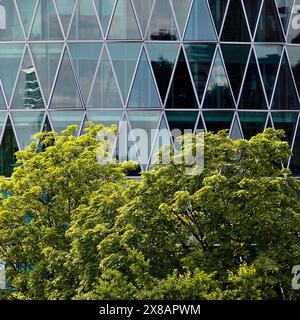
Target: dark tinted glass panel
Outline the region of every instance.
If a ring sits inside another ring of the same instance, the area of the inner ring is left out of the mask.
[[[203,108],[223,108],[234,109],[235,106],[230,88],[225,69],[219,53],[217,53],[210,77],[203,105]]]
[[[265,0],[263,6],[258,26],[256,37],[256,41],[261,42],[279,42],[284,40],[283,34],[278,14],[274,1],[275,0]]]
[[[216,111],[218,112],[203,112],[204,120],[206,124],[206,127],[208,131],[216,132],[227,129],[229,133],[229,131],[231,127],[232,122],[234,113],[232,112]]]
[[[287,30],[289,19],[293,4],[293,0],[275,0],[277,5],[281,20],[285,31]]]
[[[291,146],[295,132],[298,117],[298,113],[294,113],[288,112],[290,113],[285,113],[279,112],[281,113],[274,113],[273,111],[272,115],[274,126],[276,130],[283,130],[285,131],[286,139],[289,143]]]
[[[169,108],[197,108],[197,102],[191,80],[190,75],[188,71],[187,65],[183,51],[181,50],[175,71],[173,80],[170,91],[166,107]]]
[[[169,124],[170,131],[178,129],[184,134],[184,130],[194,130],[195,128],[196,123],[198,115],[198,112],[167,112],[166,116]]]
[[[159,89],[162,100],[164,101],[170,81],[171,76],[173,71],[174,64],[177,57],[179,46],[178,44],[170,43],[166,44],[158,43],[149,43],[147,47],[152,66],[156,79],[157,84]]]
[[[243,9],[240,0],[232,0],[230,2],[225,21],[222,33],[221,40],[226,41],[241,41],[246,42],[250,41],[250,38]]]
[[[185,40],[216,40],[216,36],[210,14],[209,15],[209,10],[207,5],[206,0],[194,0],[185,35]]]
[[[287,48],[289,59],[294,77],[298,91],[299,93],[300,91],[300,46],[288,46]]]
[[[149,28],[147,34],[147,40],[176,40],[179,38],[174,17],[170,6],[169,1],[161,0],[156,0],[150,22]]]
[[[267,113],[261,112],[239,112],[239,117],[243,132],[244,137],[245,139],[249,139],[254,136],[264,131],[265,126],[267,117]]]
[[[236,99],[237,99],[239,94],[245,69],[249,54],[250,46],[246,45],[222,45],[221,47],[223,56],[231,86]]]
[[[16,159],[15,154],[18,150],[17,142],[16,141],[11,123],[12,122],[8,121],[6,126],[0,148],[0,174],[6,177],[10,177],[12,173],[15,166]]]
[[[298,126],[297,134],[296,134],[294,146],[293,151],[293,155],[291,159],[290,168],[295,176],[299,177],[300,175],[300,129]]]
[[[272,109],[283,110],[296,110],[300,109],[300,107],[296,91],[292,77],[289,65],[285,53],[281,65],[277,83],[272,104]]]
[[[224,17],[224,15],[228,2],[228,0],[218,0],[220,1],[213,0],[209,0],[209,3],[210,7],[215,23],[216,28],[219,33]]]
[[[266,109],[267,107],[262,85],[259,74],[258,69],[254,55],[252,53],[246,73],[244,84],[239,105],[239,108],[244,109]]]
[[[254,33],[257,22],[259,12],[262,2],[262,0],[243,0],[247,16],[250,27],[252,34]]]
[[[270,101],[273,92],[275,81],[277,75],[279,63],[281,57],[282,51],[282,46],[261,46],[263,45],[255,47],[257,57],[265,87],[266,92],[269,100]]]
[[[204,91],[208,78],[209,73],[211,66],[215,50],[215,45],[205,45],[193,44],[189,44],[185,46],[185,47],[188,60],[191,71],[197,92],[200,101],[202,101]]]
[[[300,43],[300,21],[299,17],[300,13],[300,0],[295,0],[294,7],[293,7],[291,20],[288,32],[288,42],[293,43]]]

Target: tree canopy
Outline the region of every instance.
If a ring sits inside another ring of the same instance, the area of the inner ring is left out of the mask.
[[[300,185],[282,165],[288,161],[290,154],[288,143],[282,141],[283,132],[270,129],[248,140],[232,141],[224,130],[216,134],[205,132],[205,166],[201,175],[185,175],[186,163],[179,164],[174,161],[167,165],[154,167],[151,171],[142,173],[141,180],[127,180],[125,173],[132,163],[99,165],[95,155],[101,143],[97,139],[97,133],[103,127],[90,124],[85,134],[77,138],[73,134],[75,127],[70,127],[60,135],[52,132],[39,135],[41,147],[38,153],[36,143],[17,154],[18,165],[10,181],[2,178],[0,188],[6,196],[2,198],[0,205],[0,260],[6,263],[8,282],[11,290],[5,292],[6,299],[275,299],[282,298],[282,290],[286,299],[299,299],[299,292],[291,290],[292,267],[300,263],[300,240],[297,235],[300,230],[300,203],[297,196],[300,189]]]

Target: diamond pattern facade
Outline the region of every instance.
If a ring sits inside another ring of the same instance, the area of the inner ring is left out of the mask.
[[[14,165],[14,152],[27,146],[36,131],[53,129],[61,132],[68,124],[77,124],[81,133],[87,120],[108,125],[126,120],[129,128],[162,129],[203,129],[211,131],[229,128],[232,139],[249,138],[269,126],[286,131],[286,138],[294,152],[288,164],[296,176],[300,176],[300,128],[299,124],[300,104],[300,0],[1,0],[0,8],[0,174],[10,175]],[[128,158],[139,160],[142,169],[147,170],[151,165],[153,154],[159,147],[159,140],[169,144],[170,135],[156,138],[148,155],[142,159],[131,153]]]

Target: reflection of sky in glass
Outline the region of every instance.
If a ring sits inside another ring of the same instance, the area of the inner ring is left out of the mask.
[[[211,75],[210,81],[208,86],[208,90],[211,91],[213,91],[216,86],[223,87],[228,87],[228,83],[225,72],[220,56],[218,55],[216,58],[215,62]]]

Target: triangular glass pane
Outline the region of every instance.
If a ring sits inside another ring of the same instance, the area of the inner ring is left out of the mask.
[[[218,51],[215,60],[210,77],[204,101],[203,108],[213,108],[215,109],[220,108],[235,109],[235,105],[230,88],[226,73],[219,53]]]
[[[76,1],[77,0],[55,0],[55,2],[60,18],[63,28],[65,34],[67,34],[68,29],[72,15]]]
[[[249,45],[222,45],[221,48],[228,75],[234,95],[237,101],[239,95],[246,66],[248,59],[250,47]]]
[[[166,107],[174,109],[183,108],[183,109],[190,108],[198,108],[197,100],[196,99],[194,90],[188,69],[183,50],[181,49],[175,70],[172,83],[169,94]]]
[[[152,66],[156,79],[162,100],[164,101],[165,99],[168,88],[178,52],[179,44],[171,43],[149,43],[147,47]]]
[[[294,176],[299,177],[300,175],[300,127],[299,125],[296,135],[293,150],[293,155],[291,159],[290,166],[289,166]]]
[[[2,82],[3,88],[6,95],[8,101],[9,101],[12,93],[13,89],[17,76],[21,61],[24,51],[24,44],[0,43],[0,78]]]
[[[82,108],[82,106],[78,90],[73,72],[71,66],[67,51],[65,51],[56,82],[54,91],[50,106],[50,108],[54,109],[63,108]]]
[[[112,127],[110,126],[115,125],[119,126],[123,113],[122,111],[110,111],[105,110],[101,111],[88,111],[87,114],[87,120],[92,122],[95,124],[101,124],[105,126],[106,127]]]
[[[204,122],[205,120],[207,131],[216,132],[220,131],[221,130],[230,130],[233,118],[234,112],[228,111],[221,111],[213,112],[207,111],[209,112],[203,112]]]
[[[97,40],[102,39],[100,28],[96,14],[96,12],[92,0],[86,0],[84,1],[78,1],[76,7],[75,11],[71,25],[68,37],[71,40]]]
[[[52,0],[40,0],[34,20],[33,26],[31,31],[30,40],[36,41],[47,40],[63,40],[63,37],[58,18]]]
[[[239,112],[239,117],[241,124],[244,136],[245,139],[249,139],[254,136],[258,134],[263,132],[265,127],[267,117],[267,113],[265,112]]]
[[[17,136],[21,149],[24,149],[34,140],[33,137],[36,133],[40,132],[44,120],[45,112],[41,111],[34,111],[30,112],[26,111],[27,112],[12,112],[12,121],[13,121]]]
[[[294,77],[299,94],[300,92],[300,46],[288,46],[287,49],[289,59]]]
[[[18,15],[14,2],[15,1],[9,0],[3,0],[1,1],[0,10],[0,41],[17,41],[24,40],[24,34],[21,27],[21,22]]]
[[[52,86],[62,52],[63,47],[63,43],[35,43],[31,45],[31,50],[36,69],[46,101],[48,101]]]
[[[108,38],[112,40],[137,40],[141,39],[138,27],[130,0],[118,0],[116,9],[115,10],[112,22],[110,27],[109,36]]]
[[[259,11],[261,7],[262,1],[263,0],[254,0],[256,1],[250,0],[243,0],[243,1],[245,8],[247,17],[252,34],[254,34],[256,25],[257,23]]]
[[[261,42],[283,42],[284,40],[283,34],[278,14],[274,1],[275,0],[265,0],[264,2],[259,21],[256,36],[256,41]]]
[[[180,0],[171,0],[173,5],[174,10],[179,28],[180,29],[180,33],[183,34],[185,25],[186,25],[187,20],[189,11],[191,6],[192,0],[188,0],[184,1]]]
[[[288,33],[288,42],[292,43],[296,43],[299,44],[300,42],[300,24],[299,20],[300,8],[300,0],[295,0],[294,6],[293,7],[291,20]]]
[[[102,27],[104,33],[105,35],[111,18],[112,13],[116,0],[94,0],[95,6],[96,4],[96,9],[98,13]]]
[[[280,16],[285,32],[287,31],[288,24],[290,16],[293,6],[293,0],[275,0],[277,5]]]
[[[179,38],[174,17],[171,8],[169,1],[161,0],[156,0],[150,21],[149,27],[148,29],[146,38],[149,40],[178,40]]]
[[[271,116],[269,116],[267,122],[266,128],[273,128],[273,126]]]
[[[137,155],[143,168],[145,169],[149,161],[149,158],[157,131],[161,114],[161,111],[128,111],[128,118],[130,122],[131,128],[133,130],[132,134],[136,142],[136,147]]]
[[[97,72],[96,78],[92,89],[90,98],[88,104],[88,108],[93,109],[97,108],[101,109],[106,108],[122,108],[122,103],[117,86],[116,82],[109,59],[106,49],[104,47],[101,57]]]
[[[238,120],[238,119],[236,116],[234,119],[232,128],[231,133],[230,135],[231,139],[236,140],[242,139],[243,137]]]
[[[133,0],[133,2],[137,15],[142,31],[142,32],[144,36],[147,26],[151,11],[153,6],[154,0]]]
[[[280,60],[282,52],[282,46],[271,46],[259,45],[255,47],[255,48],[258,61],[260,69],[264,83],[265,88],[269,101],[270,101],[273,91],[278,70]]]
[[[239,109],[267,109],[267,104],[265,98],[261,81],[259,74],[257,65],[256,60],[252,52],[245,78],[245,79],[239,104]]]
[[[135,70],[138,58],[141,48],[141,43],[133,43],[127,42],[125,43],[109,43],[108,47],[112,60],[113,65],[123,97],[124,101],[127,99],[129,88],[132,82],[134,71]]]
[[[198,123],[196,127],[196,130],[205,130],[205,128],[204,123],[200,112]]]
[[[17,0],[17,4],[20,14],[26,34],[28,35],[31,24],[34,13],[35,8],[37,0]]]
[[[7,112],[0,111],[0,135],[1,137],[4,126],[7,116]]]
[[[52,127],[49,120],[48,116],[46,116],[42,131],[43,132],[48,132],[52,131]]]
[[[185,40],[190,40],[194,41],[201,40],[212,40],[212,41],[217,39],[214,29],[213,24],[206,1],[207,0],[194,0],[185,35]]]
[[[149,164],[149,169],[152,169],[154,164],[165,164],[163,157],[160,157],[158,153],[163,147],[169,147],[172,145],[172,141],[170,137],[169,129],[167,127],[166,121],[164,117],[163,117],[161,121],[154,145],[151,157]]]
[[[78,129],[75,133],[75,136],[78,135],[79,130],[83,119],[84,113],[83,111],[78,110],[76,111],[51,111],[50,113],[50,117],[54,131],[58,133],[60,133],[68,127],[68,126],[73,125],[77,125]]]
[[[128,108],[133,108],[150,107],[159,108],[161,107],[158,94],[156,89],[154,80],[152,76],[151,70],[145,52],[143,50],[137,71],[130,96],[128,104]]]
[[[192,111],[171,111],[166,113],[166,115],[171,133],[172,136],[177,135],[172,132],[174,129],[174,132],[178,130],[180,130],[182,135],[186,132],[185,131],[193,132],[195,128],[198,116],[198,112]]]
[[[296,91],[290,70],[290,68],[285,54],[284,54],[279,73],[273,100],[272,105],[272,109],[281,110],[299,110],[300,107]]]
[[[14,133],[12,125],[10,120],[8,119],[2,140],[0,148],[0,175],[2,175],[6,177],[10,177],[15,167],[16,159],[15,153],[18,151],[18,147]]]
[[[187,57],[194,82],[199,99],[201,103],[211,66],[215,50],[215,45],[193,44],[186,44],[185,47]]]
[[[85,102],[87,102],[88,97],[94,76],[96,72],[97,64],[100,56],[100,52],[103,44],[97,43],[90,43],[84,42],[86,43],[69,43],[69,46],[73,63],[74,68],[76,72],[77,78],[79,82],[81,91]]]
[[[285,132],[285,139],[290,145],[291,147],[293,140],[294,136],[298,118],[298,113],[288,112],[273,112],[272,115],[274,126],[276,130],[284,130]]]
[[[17,86],[14,95],[11,105],[11,109],[41,109],[45,108],[38,80],[37,81],[36,71],[31,58],[29,54],[28,50],[26,50],[19,75]]]
[[[224,17],[225,12],[228,2],[228,0],[218,0],[220,1],[213,0],[209,0],[209,3],[210,7],[215,23],[216,28],[219,34],[221,27]]]
[[[3,93],[1,87],[0,89],[0,110],[6,110],[6,105]],[[1,129],[0,131],[1,133]]]
[[[223,41],[225,41],[249,42],[250,38],[246,21],[242,5],[240,0],[234,0],[230,2],[223,27],[221,39]]]

